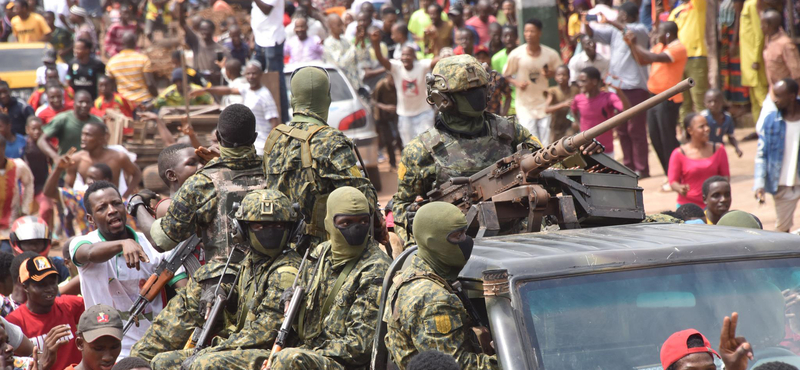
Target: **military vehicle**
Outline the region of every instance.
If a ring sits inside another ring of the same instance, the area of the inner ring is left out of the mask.
[[[690,328],[699,329],[717,349],[723,316],[739,312],[737,335],[743,335],[753,345],[755,357],[752,367],[768,361],[781,361],[800,367],[800,304],[787,304],[800,287],[800,237],[785,233],[717,226],[654,223],[600,227],[588,229],[520,234],[477,239],[470,259],[460,274],[459,281],[477,310],[481,322],[488,324],[501,368],[505,370],[532,369],[536,370],[587,369],[661,369],[659,353],[661,344],[674,332]],[[384,344],[385,323],[379,321],[373,352],[372,369],[386,369],[388,361]],[[409,248],[389,268],[398,270],[415,251]]]

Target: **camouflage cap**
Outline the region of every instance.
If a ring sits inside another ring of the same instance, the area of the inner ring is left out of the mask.
[[[291,201],[282,193],[276,190],[266,189],[250,191],[242,200],[239,208],[235,214],[235,218],[240,221],[247,221],[289,222],[293,222],[297,220],[298,216],[292,205]]]
[[[433,84],[432,88],[444,92],[454,92],[465,91],[477,87],[486,86],[489,82],[489,74],[473,56],[464,54],[441,59],[434,67],[432,73],[433,81],[428,82]]]

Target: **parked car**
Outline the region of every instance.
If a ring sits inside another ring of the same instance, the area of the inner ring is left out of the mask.
[[[0,43],[0,79],[7,82],[11,90],[11,95],[25,102],[37,87],[36,78],[36,71],[38,67],[42,65],[42,56],[46,47],[46,43]]]
[[[514,235],[476,239],[472,254],[459,279],[481,321],[489,325],[499,361],[503,370],[532,369],[560,370],[565,369],[661,369],[659,353],[661,345],[672,333],[689,328],[698,329],[717,348],[723,317],[738,311],[739,322],[736,334],[743,336],[753,345],[755,357],[752,367],[768,361],[781,361],[799,367],[800,304],[787,304],[789,295],[797,293],[800,284],[800,235],[720,226],[673,224],[637,224]],[[385,323],[378,322],[379,331],[375,338],[373,369],[385,369]],[[396,270],[412,252],[408,250],[395,261]],[[384,287],[392,283],[386,276]]]
[[[328,73],[331,83],[331,104],[327,122],[329,126],[339,129],[354,142],[364,162],[365,170],[377,191],[381,189],[380,175],[378,169],[378,138],[375,124],[370,106],[366,100],[360,97],[359,92],[353,87],[336,66],[319,62],[299,63],[285,65],[284,72],[286,80],[288,98],[291,102],[291,88],[290,79],[293,72],[298,69],[307,66],[316,66],[325,69]]]

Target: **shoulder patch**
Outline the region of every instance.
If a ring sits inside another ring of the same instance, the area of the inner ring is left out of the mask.
[[[397,171],[399,181],[400,179],[401,181],[404,177],[406,173],[407,169],[403,162],[401,161],[398,165],[398,169]]]
[[[437,314],[434,318],[436,330],[441,334],[449,334],[452,328],[451,325],[450,317],[446,315],[442,314]]]

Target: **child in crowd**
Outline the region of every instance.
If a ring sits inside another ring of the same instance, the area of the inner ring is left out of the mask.
[[[706,224],[706,215],[703,209],[699,206],[693,203],[688,203],[680,206],[676,211],[687,224]]]
[[[117,110],[125,116],[129,118],[133,118],[133,106],[129,101],[116,91],[116,86],[110,77],[104,75],[98,78],[98,98],[94,101],[94,105],[90,112],[92,114],[102,118],[105,114],[106,110],[111,109]]]
[[[79,319],[84,312],[84,303],[81,297],[68,295],[58,296],[57,271],[48,257],[37,255],[22,262],[19,272],[19,281],[24,287],[28,298],[25,304],[20,306],[5,318],[10,322],[19,326],[27,337],[39,348],[45,348],[45,338],[49,341],[56,339],[56,358],[51,369],[65,369],[71,364],[79,362],[82,356],[77,346],[75,337]]]
[[[381,146],[387,150],[388,159],[392,169],[397,169],[396,149],[402,151],[402,147],[397,129],[398,117],[396,111],[398,99],[393,77],[391,73],[386,73],[384,77],[377,83],[375,88],[372,93],[372,100],[374,108],[374,116],[377,128]],[[384,154],[380,152],[381,158]]]
[[[7,184],[4,186],[0,187],[0,209],[4,210],[0,215],[0,250],[11,253],[11,246],[9,238],[11,223],[21,215],[31,214],[33,204],[34,194],[33,177],[30,169],[22,159],[13,159],[5,157],[6,139],[0,134],[0,184]],[[0,121],[4,120],[2,116],[9,117],[3,113],[0,113]],[[17,139],[24,141],[24,139]]]
[[[14,256],[11,265],[11,276],[14,283],[11,295],[9,296],[11,305],[9,313],[15,310],[20,306],[25,304],[27,301],[27,293],[24,285],[20,282],[19,275],[20,266],[28,259],[36,257],[38,254],[34,252],[25,252],[19,255]],[[5,306],[3,310],[7,310]]]
[[[112,307],[101,304],[97,304],[88,308],[80,317],[77,330],[77,336],[75,343],[81,355],[80,363],[71,365],[63,370],[102,370],[112,368],[120,354],[123,335],[123,321],[118,311]]]
[[[743,153],[738,146],[738,142],[734,135],[734,121],[730,114],[724,111],[724,100],[722,92],[717,89],[709,89],[704,96],[704,101],[706,109],[701,114],[706,118],[710,130],[709,141],[716,143],[723,143],[723,136],[727,136],[729,142],[734,149],[738,157],[742,157]]]
[[[244,76],[242,76],[242,63],[237,59],[233,58],[226,61],[225,65],[224,74],[229,87],[240,90],[247,89],[249,88],[249,84]],[[224,95],[221,101],[223,107],[226,107],[232,104],[242,104],[244,100],[243,95],[235,94]]]
[[[54,205],[51,199],[50,199],[43,194],[43,188],[49,173],[52,161],[36,144],[37,140],[42,136],[43,132],[42,128],[43,122],[41,118],[34,116],[30,116],[27,121],[26,128],[27,142],[24,153],[23,158],[28,165],[32,173],[34,181],[34,199],[38,206],[38,216],[43,219],[51,230],[53,229]]]
[[[133,17],[133,12],[130,5],[126,4],[121,4],[119,12],[119,22],[112,24],[107,31],[104,40],[104,49],[108,58],[112,57],[124,49],[122,37],[125,33],[130,32],[137,33],[137,25]]]
[[[3,136],[6,142],[5,150],[4,150],[6,158],[23,158],[24,153],[27,142],[24,136],[20,134],[14,134],[12,131],[12,126],[10,117],[4,113],[0,113],[0,136]]]
[[[568,65],[562,65],[556,68],[555,80],[557,85],[549,88],[546,92],[547,96],[547,107],[545,112],[552,115],[550,126],[550,137],[549,142],[553,143],[567,135],[571,134],[570,129],[572,126],[572,122],[568,116],[570,111],[570,107],[575,96],[580,93],[580,89],[576,86],[570,86],[570,71]]]
[[[619,89],[614,93],[600,90],[601,84],[601,73],[596,67],[587,67],[580,72],[578,79],[578,85],[581,89],[581,93],[576,95],[571,104],[571,109],[577,120],[572,127],[577,131],[584,131],[598,125],[606,120],[627,109],[630,105],[625,95],[621,93]],[[596,140],[605,147],[605,154],[613,158],[613,139],[614,139],[612,130],[598,136]]]
[[[494,89],[487,105],[487,111],[502,116],[507,116],[510,109],[512,98],[512,90],[510,85],[502,74],[498,71],[495,77]],[[474,47],[476,59],[483,65],[485,65],[487,72],[493,73],[490,53],[487,47],[482,45],[479,45]]]

